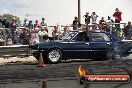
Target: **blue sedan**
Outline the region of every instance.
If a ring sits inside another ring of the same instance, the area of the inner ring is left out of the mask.
[[[80,30],[74,30],[69,32],[62,37],[61,40],[45,42],[37,44],[31,45],[30,48],[32,49],[32,53],[34,57],[38,60],[39,60],[39,56],[41,52],[44,58],[44,61],[47,63],[59,63],[61,60],[74,59],[74,58],[79,59],[85,58],[86,59],[93,59],[100,60],[98,59],[108,60],[112,59],[113,60],[126,56],[128,56],[131,52],[131,44],[130,42],[126,42],[121,40],[117,38],[112,34],[103,32],[92,31]]]

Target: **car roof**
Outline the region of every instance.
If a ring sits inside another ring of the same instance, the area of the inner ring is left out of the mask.
[[[91,30],[88,32],[97,33],[107,33],[105,32],[101,32],[103,31],[96,29],[98,30]],[[72,32],[85,32],[87,30],[85,29],[80,29],[76,30],[72,30]]]

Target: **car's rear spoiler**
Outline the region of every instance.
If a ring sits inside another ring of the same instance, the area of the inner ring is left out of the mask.
[[[121,40],[127,42],[132,42],[132,40]]]
[[[131,44],[131,49],[132,47],[132,40],[122,40],[123,42],[127,42]]]

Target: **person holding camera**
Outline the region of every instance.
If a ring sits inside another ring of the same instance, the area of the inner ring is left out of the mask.
[[[85,22],[86,26],[88,24],[90,24],[90,22],[91,16],[89,16],[89,12],[86,12],[86,15],[82,16],[85,18]]]
[[[122,22],[122,13],[117,7],[115,10],[115,14],[114,12],[113,17],[115,17],[115,23],[120,23],[121,20]],[[119,28],[120,28],[120,24],[117,24],[116,27]]]
[[[92,20],[92,24],[96,24],[96,23],[98,16],[94,11],[91,16]]]
[[[77,17],[75,16],[72,24],[73,26],[73,30],[77,30],[78,28],[79,23],[80,23]]]
[[[103,16],[99,22],[99,29],[101,30],[106,31],[106,20],[105,22],[104,18]]]

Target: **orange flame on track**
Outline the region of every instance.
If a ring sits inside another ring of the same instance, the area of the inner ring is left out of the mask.
[[[85,70],[81,67],[83,66],[79,66],[78,71],[80,76],[85,76],[86,74]]]

